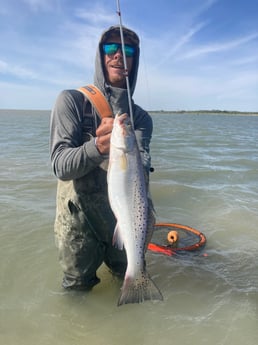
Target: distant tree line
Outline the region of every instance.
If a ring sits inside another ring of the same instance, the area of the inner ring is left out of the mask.
[[[151,114],[155,114],[159,113],[168,114],[174,113],[175,114],[216,114],[225,114],[232,115],[236,114],[243,115],[258,115],[258,112],[247,112],[237,111],[219,110],[216,109],[212,110],[170,110],[152,110],[148,112]]]

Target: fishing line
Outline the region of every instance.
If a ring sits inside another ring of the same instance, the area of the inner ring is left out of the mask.
[[[134,129],[134,124],[132,107],[132,103],[131,96],[129,79],[128,72],[126,56],[125,51],[124,36],[123,32],[122,17],[120,7],[120,2],[121,1],[117,0],[117,13],[119,17],[120,36],[121,38],[122,51],[124,66],[124,75],[125,73],[127,91],[129,108],[129,113],[131,121],[132,126]]]

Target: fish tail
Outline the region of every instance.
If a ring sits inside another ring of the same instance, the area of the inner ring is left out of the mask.
[[[124,304],[135,303],[141,303],[148,300],[163,300],[163,297],[160,291],[153,281],[149,276],[146,271],[141,273],[140,277],[134,278],[129,277],[125,276],[124,282],[121,290],[121,294],[118,301],[117,305],[119,306]]]

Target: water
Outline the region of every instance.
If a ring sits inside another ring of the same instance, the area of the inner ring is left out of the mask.
[[[48,149],[49,112],[32,112],[0,111],[0,155],[1,159],[0,182],[0,227],[1,250],[0,255],[0,343],[4,345],[79,345],[83,344],[104,345],[132,344],[147,345],[187,344],[236,345],[244,344],[253,345],[258,344],[258,230],[258,152],[257,148],[258,128],[258,116],[191,115],[153,115],[155,127],[152,144],[152,161],[155,171],[151,176],[151,190],[158,222],[174,222],[197,228],[207,236],[207,245],[203,251],[182,256],[168,257],[147,252],[147,261],[150,273],[164,295],[164,302],[148,302],[138,305],[116,306],[121,282],[114,279],[103,265],[98,272],[101,282],[91,293],[70,293],[63,291],[60,285],[62,275],[58,262],[53,233],[56,181],[51,172]]]

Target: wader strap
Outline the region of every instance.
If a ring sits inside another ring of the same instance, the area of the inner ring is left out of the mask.
[[[92,85],[88,85],[83,87],[78,88],[78,91],[82,92],[87,98],[95,109],[100,117],[102,118],[107,117],[113,117],[113,113],[111,108],[108,102],[103,94],[96,86]]]

